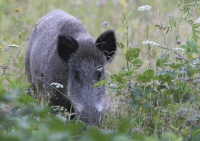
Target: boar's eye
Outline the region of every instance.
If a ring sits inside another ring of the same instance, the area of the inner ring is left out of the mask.
[[[79,75],[78,71],[74,71],[74,75],[77,80],[79,80]]]
[[[102,77],[103,67],[99,67],[99,69],[98,67],[96,71],[97,75],[97,81],[100,81]]]
[[[97,71],[97,81],[100,81],[102,76],[102,72]]]

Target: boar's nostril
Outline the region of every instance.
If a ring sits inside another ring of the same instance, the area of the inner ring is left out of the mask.
[[[82,113],[80,113],[79,118],[80,120],[84,122],[88,125],[94,125],[99,126],[101,121],[101,116],[100,112],[96,111],[92,112],[93,111],[82,111]]]
[[[105,98],[105,101],[103,101],[100,103],[96,104],[96,108],[99,113],[102,114],[108,110],[111,105],[111,99],[109,96],[106,100]]]

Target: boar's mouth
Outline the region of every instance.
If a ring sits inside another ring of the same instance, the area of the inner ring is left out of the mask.
[[[77,119],[83,122],[87,125],[92,126],[100,126],[102,114],[100,113],[99,112],[92,115],[88,114],[91,113],[92,112],[88,112],[88,113],[86,111],[82,111],[82,112],[75,115],[77,116],[73,119]]]
[[[75,107],[73,109],[75,113],[76,117],[73,119],[77,119],[80,120],[86,124],[90,126],[93,125],[100,126],[102,117],[104,113],[108,110],[111,104],[109,104],[106,102],[103,103],[105,104],[104,107],[106,104],[106,107],[102,108],[105,110],[100,111],[95,107],[94,106],[92,107],[87,106],[90,108],[82,109],[80,110],[79,108]]]

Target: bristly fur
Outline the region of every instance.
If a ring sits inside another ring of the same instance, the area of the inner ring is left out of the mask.
[[[50,12],[39,20],[35,26],[29,40],[25,58],[25,69],[27,73],[28,79],[35,88],[37,84],[41,92],[51,92],[51,104],[63,106],[69,111],[72,104],[73,107],[73,111],[79,115],[81,120],[89,124],[95,124],[99,125],[101,117],[108,107],[108,94],[105,86],[93,87],[94,83],[106,78],[105,74],[106,70],[105,67],[106,63],[112,59],[116,51],[116,41],[114,31],[109,30],[101,34],[96,41],[88,34],[80,20],[77,19],[61,10],[55,10]],[[49,85],[54,82],[59,83],[63,85],[63,88],[56,91]]]

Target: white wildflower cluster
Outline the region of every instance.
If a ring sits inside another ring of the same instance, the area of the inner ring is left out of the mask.
[[[196,18],[196,23],[200,23],[200,16],[197,20]]]
[[[151,10],[152,7],[148,5],[146,5],[138,7],[138,11],[144,11]]]
[[[129,45],[132,49],[133,48],[137,47],[138,44],[137,41],[135,41]]]
[[[8,47],[20,48],[19,47],[19,45],[13,44],[9,44]]]
[[[143,40],[142,44],[150,44],[154,46],[158,46],[160,45],[155,42],[148,40],[144,41]]]
[[[51,85],[55,85],[57,89],[58,88],[63,88],[63,85],[58,83],[53,83],[55,82],[51,83]]]
[[[58,117],[61,121],[66,122],[68,120],[66,118],[60,115],[56,115],[56,117]]]
[[[180,51],[184,52],[184,49],[182,48],[173,48],[174,51]]]

